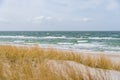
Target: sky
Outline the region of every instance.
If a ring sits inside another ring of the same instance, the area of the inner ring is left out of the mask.
[[[0,0],[0,31],[120,31],[120,0]]]

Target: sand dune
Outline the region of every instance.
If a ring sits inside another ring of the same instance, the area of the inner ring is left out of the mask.
[[[37,46],[30,47],[24,46],[17,46],[5,45],[1,45],[0,48],[0,79],[3,80],[120,80],[120,63],[117,62],[119,61],[112,60],[111,57],[102,54],[102,55],[87,54],[78,52],[71,51],[59,50],[51,48],[47,49],[41,48]]]

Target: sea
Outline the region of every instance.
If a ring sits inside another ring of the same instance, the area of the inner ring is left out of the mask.
[[[9,43],[20,45],[29,45],[36,44],[40,46],[41,47],[46,47],[50,46],[54,48],[66,49],[81,50],[99,51],[103,51],[120,52],[120,31],[0,31],[0,44],[4,44]]]

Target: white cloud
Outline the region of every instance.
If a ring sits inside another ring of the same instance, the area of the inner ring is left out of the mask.
[[[36,17],[32,19],[32,23],[36,23],[40,24],[47,21],[50,21],[54,18],[49,16],[48,17],[46,16],[39,16],[37,17]]]
[[[95,19],[89,18],[80,18],[80,22],[86,22],[93,21]]]
[[[106,10],[110,11],[115,10],[117,10],[119,7],[119,3],[115,0],[108,0],[108,3],[106,7]]]
[[[89,23],[89,22],[94,25],[93,22],[97,24],[98,21],[98,23],[101,21],[105,22],[111,20],[113,20],[111,24],[113,23],[114,24],[116,23],[115,20],[111,19],[112,16],[114,18],[115,18],[119,21],[120,18],[118,17],[120,16],[119,11],[120,4],[119,0],[3,0],[0,7],[0,26],[4,25],[7,27],[4,27],[0,28],[0,29],[5,28],[3,29],[7,29],[8,26],[10,26],[10,29],[13,25],[16,28],[20,28],[24,29],[25,28],[20,26],[26,26],[26,30],[28,26],[32,26],[28,28],[34,29],[33,28],[36,26],[40,26],[38,25],[44,24],[44,26],[48,26],[49,27],[45,27],[49,30],[49,28],[54,28],[53,25],[58,25],[56,26],[62,25],[64,30],[64,27],[68,27],[65,25],[71,26],[69,25],[74,25],[81,26],[83,22],[84,25],[86,21],[86,25],[88,26],[89,26],[89,24],[87,25],[87,21]],[[117,15],[112,14],[114,13],[103,12],[106,10],[111,11],[115,10],[118,11]],[[111,16],[111,17],[108,17],[110,14]],[[99,24],[102,25],[102,23]],[[40,16],[43,15],[45,16]],[[8,23],[10,24],[5,24]],[[21,27],[16,27],[19,26]],[[38,28],[39,30],[39,27]]]
[[[40,21],[45,19],[47,17],[43,16],[38,16],[40,17],[35,17],[34,20]]]
[[[49,20],[53,19],[53,17],[46,17],[47,20]]]
[[[36,17],[32,19],[32,23],[39,24],[46,24],[51,23],[55,23],[59,22],[57,23],[62,22],[62,23],[65,22],[70,22],[68,21],[72,22],[70,21],[77,22],[87,22],[94,21],[94,19],[92,18],[83,17],[79,18],[71,18],[57,17],[43,16],[39,16],[37,17]]]

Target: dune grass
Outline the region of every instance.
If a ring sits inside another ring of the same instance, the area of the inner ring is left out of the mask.
[[[102,55],[94,56],[89,54],[87,55],[82,54],[84,53],[75,52],[71,51],[59,50],[51,48],[47,49],[44,49],[37,46],[32,47],[22,46],[16,47],[18,46],[5,45],[1,45],[0,48],[0,80],[111,80],[106,78],[108,78],[108,76],[104,76],[107,74],[105,74],[107,70],[113,70],[120,71],[120,63],[111,62],[113,61],[108,57],[106,55]],[[93,75],[89,69],[89,68],[100,69],[104,69],[104,71],[99,70]],[[84,67],[81,67],[82,66]]]

